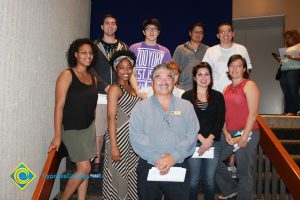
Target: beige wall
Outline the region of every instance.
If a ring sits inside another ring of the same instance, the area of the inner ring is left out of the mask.
[[[22,160],[37,176],[39,176],[46,158],[48,146],[53,136],[53,117],[55,81],[60,72],[66,67],[65,53],[71,41],[78,37],[89,37],[90,1],[86,0],[20,0],[14,1],[10,0],[0,0],[0,81],[0,131],[1,135],[0,148],[0,154],[1,158],[0,167],[0,199],[31,199],[32,195],[37,183],[37,178],[26,188],[22,192],[8,177],[8,173],[9,175]],[[53,193],[58,192],[58,187],[56,187]]]
[[[285,14],[284,2],[286,1],[282,0],[233,0],[233,19],[241,18],[245,18],[262,16],[283,15]]]
[[[300,0],[285,0],[286,4],[286,11],[285,28],[286,30],[293,29],[297,29],[300,33]]]
[[[244,18],[259,17],[263,16],[284,15],[285,15],[285,30],[297,28],[300,32],[300,22],[299,24],[300,14],[299,10],[300,6],[300,1],[298,0],[233,0],[233,19]]]

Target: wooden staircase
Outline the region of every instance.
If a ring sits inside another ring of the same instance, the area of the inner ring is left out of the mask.
[[[273,129],[273,131],[277,137],[283,145],[287,151],[292,157],[300,168],[300,129]],[[299,118],[299,122],[300,124],[300,120]]]
[[[279,140],[286,150],[291,156],[300,168],[300,117],[298,116],[292,116],[272,115],[263,115],[263,118]]]
[[[278,115],[259,115],[258,120],[261,134],[260,141],[260,145],[258,155],[258,166],[257,175],[258,179],[257,184],[257,195],[259,199],[278,199],[283,200],[287,199],[292,200],[300,200],[300,194],[299,190],[300,186],[300,170],[298,160],[299,147],[295,149],[295,145],[298,141],[298,133],[300,129],[300,117],[296,116],[290,117]]]

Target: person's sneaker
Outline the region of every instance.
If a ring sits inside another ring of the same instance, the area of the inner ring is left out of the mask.
[[[299,116],[300,116],[300,111],[298,111],[296,115]]]
[[[230,166],[227,168],[230,173],[233,179],[234,177],[234,179],[237,178],[236,173],[236,167],[234,166]]]
[[[230,194],[226,196],[224,196],[222,195],[217,198],[222,199],[224,200],[233,198],[237,196],[237,192],[235,192]]]

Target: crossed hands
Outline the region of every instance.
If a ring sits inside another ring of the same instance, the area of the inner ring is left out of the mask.
[[[161,175],[163,175],[167,174],[172,166],[174,166],[175,162],[174,158],[169,154],[167,154],[163,155],[157,162],[156,160],[155,166],[160,172]]]
[[[211,147],[214,141],[213,139],[208,137],[209,138],[204,138],[206,139],[202,140],[201,145],[199,148],[198,152],[199,156],[202,156],[205,152],[206,151]]]
[[[231,137],[230,133],[226,132],[228,133],[225,133],[225,138],[227,143],[231,145],[235,145],[233,144],[238,143],[238,146],[241,147],[246,147],[248,142],[248,135],[247,137],[244,133],[242,136],[234,138]]]

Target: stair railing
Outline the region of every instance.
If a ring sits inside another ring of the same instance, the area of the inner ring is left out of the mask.
[[[277,199],[277,193],[279,190],[279,199],[285,199],[286,191],[286,187],[290,195],[290,199],[300,199],[300,170],[298,166],[283,146],[271,129],[270,129],[261,116],[258,116],[258,121],[260,128],[260,146],[258,152],[258,158],[254,161],[259,163],[254,163],[254,177],[257,177],[257,181],[254,185],[254,191],[257,191],[256,195],[258,199],[261,199],[261,195],[264,194],[264,200],[270,199]],[[270,188],[271,190],[271,198],[270,197]],[[279,185],[279,188],[276,187]]]
[[[57,174],[59,166],[61,161],[61,157],[58,155],[57,151],[53,149],[53,150],[48,153],[48,155],[47,159],[45,163],[36,187],[32,197],[32,200],[42,200],[49,199],[50,197],[53,186],[55,179],[48,179],[47,180],[46,175],[50,175]]]

